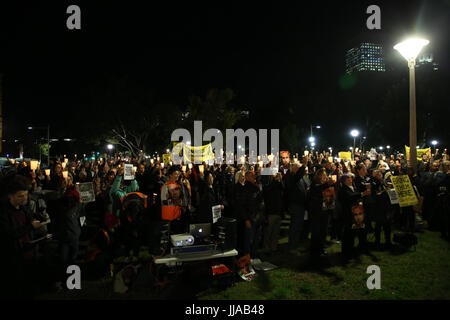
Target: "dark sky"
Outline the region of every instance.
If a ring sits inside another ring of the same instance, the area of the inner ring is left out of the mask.
[[[264,110],[282,111],[289,107],[304,108],[306,118],[309,111],[302,98],[312,91],[333,90],[344,70],[344,55],[351,42],[363,33],[370,33],[380,38],[387,50],[386,54],[392,56],[392,45],[411,31],[418,30],[431,41],[430,48],[443,67],[448,67],[448,23],[449,1],[337,1],[330,3],[312,1],[312,5],[302,1],[283,3],[249,2],[244,6],[241,1],[231,2],[213,1],[201,3],[194,1],[180,3],[170,2],[165,5],[144,5],[143,1],[115,3],[96,1],[74,1],[63,4],[43,3],[21,4],[10,7],[0,6],[1,22],[0,69],[5,75],[4,98],[5,136],[11,136],[30,123],[45,124],[50,121],[55,134],[71,126],[71,113],[90,113],[88,102],[97,89],[103,87],[109,78],[124,74],[143,85],[156,90],[160,99],[170,101],[181,106],[186,105],[189,94],[202,94],[209,88],[233,88],[237,94],[236,103],[253,111]],[[81,6],[82,29],[75,31],[66,29],[66,9],[71,3]],[[369,31],[366,27],[366,7],[375,3],[381,7],[381,31]],[[397,54],[393,59],[402,60]]]

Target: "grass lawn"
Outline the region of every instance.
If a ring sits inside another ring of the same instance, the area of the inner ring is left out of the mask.
[[[82,281],[82,290],[65,291],[55,294],[44,294],[38,299],[147,299],[230,300],[268,300],[327,299],[332,300],[365,299],[450,299],[450,243],[440,238],[440,233],[427,231],[416,233],[418,237],[418,244],[415,251],[411,249],[407,251],[397,247],[390,251],[381,251],[371,250],[370,255],[362,255],[349,261],[347,265],[343,265],[340,258],[341,244],[335,244],[327,248],[328,255],[323,257],[324,267],[317,269],[310,266],[308,253],[291,254],[286,251],[288,224],[284,221],[278,253],[269,257],[263,255],[261,260],[271,262],[280,268],[265,272],[257,272],[257,276],[250,282],[239,281],[229,288],[221,291],[203,285],[191,274],[169,285],[157,293],[147,290],[122,294],[112,292],[111,280]],[[381,270],[381,289],[369,290],[365,284],[369,276],[366,272],[369,265],[378,265]],[[371,234],[368,241],[373,240]]]
[[[320,270],[310,267],[308,253],[302,253],[295,255],[286,252],[275,255],[266,259],[280,268],[266,272],[258,272],[256,278],[250,282],[240,282],[224,291],[218,292],[207,291],[200,293],[197,297],[203,300],[213,299],[218,300],[286,300],[309,299],[321,300],[374,299],[450,299],[450,243],[440,238],[440,233],[436,232],[425,231],[417,234],[418,238],[417,250],[405,251],[397,247],[390,251],[379,251],[371,250],[370,255],[363,255],[351,260],[346,266],[342,265],[340,258],[338,254],[341,250],[341,244],[335,244],[328,248],[328,255],[323,258],[325,266]],[[381,273],[381,289],[369,290],[366,284],[369,275],[366,271],[369,265],[376,265],[380,267]],[[286,246],[287,237],[280,239],[281,249]]]

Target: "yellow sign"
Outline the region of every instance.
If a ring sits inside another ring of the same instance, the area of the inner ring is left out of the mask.
[[[194,162],[200,163],[208,161],[214,159],[214,154],[212,151],[212,147],[211,143],[203,146],[198,147],[194,147],[181,143],[176,143],[175,141],[173,152],[177,153],[181,155],[181,151],[183,154],[182,156],[185,163]]]
[[[413,188],[410,180],[408,175],[402,175],[398,176],[391,176],[391,180],[399,199],[399,203],[400,207],[414,206],[418,204],[418,200]]]
[[[163,164],[164,162],[165,166],[168,166],[171,161],[172,161],[170,152],[169,154],[163,154],[162,158],[163,160]]]
[[[425,149],[417,149],[417,159],[418,161],[422,161],[422,156],[425,155],[431,156],[431,148],[427,148]],[[409,147],[405,145],[405,149],[406,157],[409,161],[410,158],[410,147]]]
[[[338,155],[339,153],[339,158],[345,160],[351,160],[352,156],[351,158],[351,152],[339,152]]]

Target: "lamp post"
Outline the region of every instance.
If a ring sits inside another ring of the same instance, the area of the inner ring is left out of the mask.
[[[108,144],[107,147],[108,151],[109,149],[110,154],[110,158],[111,158],[111,154],[112,150],[114,147],[114,145],[110,144]]]
[[[415,83],[415,61],[417,56],[421,50],[424,46],[428,45],[429,41],[424,39],[412,38],[404,41],[395,45],[394,49],[398,51],[408,62],[410,81],[410,150],[410,165],[415,172],[417,169],[417,152],[416,148],[417,140],[416,115]]]
[[[353,131],[352,129],[350,133],[354,140],[354,142],[352,150],[353,157],[354,159],[355,145],[356,141],[356,137],[359,135],[359,131],[355,129]]]
[[[322,127],[319,125],[312,125],[310,126],[311,130],[311,134],[309,140],[312,145],[313,142],[315,146],[315,138],[313,136],[313,127],[319,129]]]
[[[436,152],[436,146],[438,143],[438,141],[437,140],[433,140],[432,142],[431,140],[431,143],[435,149],[435,154]]]

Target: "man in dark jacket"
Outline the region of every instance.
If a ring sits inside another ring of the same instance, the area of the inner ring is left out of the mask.
[[[301,167],[299,163],[293,163],[291,166],[291,173],[288,179],[286,188],[287,192],[287,197],[288,211],[291,217],[289,233],[289,251],[295,251],[299,247],[301,234],[303,226],[305,213],[307,195],[304,180],[302,179],[305,171],[305,166]]]
[[[0,274],[5,275],[1,288],[0,296],[10,298],[29,297],[33,294],[30,290],[35,281],[34,274],[34,249],[29,243],[33,238],[33,231],[39,228],[46,224],[34,219],[31,213],[23,206],[27,203],[28,195],[29,183],[25,177],[18,175],[5,178],[2,182],[6,188],[7,199],[2,199],[0,210],[0,251],[3,257],[0,266]]]
[[[255,172],[251,171],[245,173],[246,181],[243,190],[244,191],[243,198],[243,207],[241,211],[242,216],[241,218],[245,223],[243,255],[249,254],[251,259],[257,258],[256,257],[258,246],[261,239],[263,226],[265,218],[264,214],[265,208],[263,193],[256,181]]]

